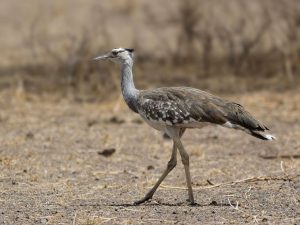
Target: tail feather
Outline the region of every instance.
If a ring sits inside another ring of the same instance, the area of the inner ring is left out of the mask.
[[[241,130],[255,137],[260,139],[269,141],[276,140],[276,137],[266,132],[267,129],[262,130],[260,129],[248,129],[238,124],[236,124],[232,123],[228,121],[222,125],[225,127],[240,130]]]
[[[231,102],[226,105],[226,116],[225,116],[227,120],[228,121],[233,124],[238,125],[242,127],[251,131],[255,130],[255,132],[258,131],[262,131],[269,130],[270,129],[258,120],[253,117],[249,112],[245,110],[243,106],[237,103]]]
[[[260,139],[269,141],[276,140],[276,137],[270,134],[258,131],[251,131],[250,129],[250,134],[255,137]]]

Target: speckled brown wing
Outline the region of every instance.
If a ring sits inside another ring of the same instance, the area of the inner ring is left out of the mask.
[[[144,91],[140,94],[139,101],[139,105],[138,110],[140,114],[148,120],[166,124],[168,125],[181,124],[186,123],[190,120],[190,116],[188,104],[182,99],[175,96],[170,92],[166,90],[158,89],[148,91]]]
[[[155,121],[165,122],[170,125],[183,124],[187,124],[193,122],[209,122],[213,123],[222,124],[226,122],[225,115],[216,104],[214,104],[214,96],[202,91],[196,89],[184,87],[175,87],[171,88],[160,88],[153,90],[147,91],[143,91],[140,95],[139,101],[140,105],[140,111],[146,118],[150,120]]]
[[[240,126],[250,130],[255,130],[262,131],[268,128],[262,124],[251,116],[252,115],[248,112],[239,104],[225,100],[206,92],[194,88],[184,87],[172,87],[170,88],[160,88],[141,92],[139,100],[140,108],[147,119],[160,121],[170,124],[182,124],[192,122],[208,122],[222,125],[228,122],[234,125]]]

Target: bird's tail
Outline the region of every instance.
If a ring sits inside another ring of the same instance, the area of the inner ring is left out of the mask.
[[[250,130],[250,134],[255,137],[260,139],[269,141],[276,140],[276,137],[270,134],[266,133],[262,131],[255,131],[251,130],[253,131]]]

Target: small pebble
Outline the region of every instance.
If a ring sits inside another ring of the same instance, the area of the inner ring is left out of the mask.
[[[98,151],[98,155],[101,155],[105,157],[108,157],[115,153],[116,149],[114,148],[108,148],[110,149],[105,149],[102,151]]]
[[[154,168],[154,166],[150,165],[147,167],[147,170],[153,170]]]
[[[117,124],[121,124],[125,122],[124,119],[120,118],[116,116],[114,116],[110,118],[108,122]]]
[[[34,134],[32,132],[28,132],[26,135],[26,139],[33,139],[34,138]]]
[[[213,201],[208,205],[212,205],[217,206],[219,204],[215,201]]]

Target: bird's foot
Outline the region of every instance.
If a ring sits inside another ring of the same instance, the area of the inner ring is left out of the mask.
[[[151,199],[153,197],[151,196],[146,195],[145,197],[139,200],[134,202],[134,205],[138,205],[143,203]]]
[[[198,204],[196,203],[195,202],[193,198],[191,199],[186,199],[186,200],[189,204],[189,205],[193,206]]]

